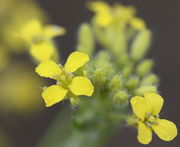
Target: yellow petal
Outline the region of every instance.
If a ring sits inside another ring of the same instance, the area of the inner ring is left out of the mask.
[[[106,13],[111,11],[111,7],[106,3],[102,1],[97,1],[99,2],[90,2],[88,6],[90,10],[91,10],[97,13]]]
[[[136,96],[132,98],[130,102],[131,102],[131,104],[133,111],[137,116],[138,117],[142,120],[144,121],[145,118],[148,113],[151,113],[152,109],[151,105],[148,103],[147,102],[145,98],[137,96]]]
[[[49,25],[45,27],[44,28],[43,30],[45,37],[52,38],[57,36],[61,36],[64,35],[66,31],[65,30],[63,27],[61,27],[54,25]]]
[[[71,91],[74,95],[82,95],[91,96],[93,94],[94,88],[91,82],[88,78],[84,77],[77,76],[73,78],[71,84],[70,83],[69,87]]]
[[[130,22],[131,26],[135,29],[137,30],[141,30],[146,28],[146,25],[144,21],[140,18],[132,18]]]
[[[113,17],[108,13],[99,13],[101,14],[97,14],[94,19],[97,24],[102,27],[107,27],[112,21]]]
[[[44,61],[45,60],[51,59],[53,55],[55,52],[55,48],[53,44],[51,43],[43,42],[45,43],[41,43],[32,45],[31,49],[30,50],[31,55],[37,60],[40,62]]]
[[[151,104],[152,108],[152,114],[155,115],[159,114],[162,108],[164,101],[162,97],[156,93],[145,93],[144,98],[145,96],[145,99],[149,102],[147,103]]]
[[[53,85],[45,89],[42,95],[45,101],[46,105],[46,107],[52,106],[53,105],[63,100],[67,93],[67,90],[66,90],[61,87],[57,85]]]
[[[138,137],[137,137],[139,142],[143,144],[149,144],[151,142],[152,138],[152,132],[151,128],[147,127],[143,122],[139,122],[138,125]]]
[[[170,141],[174,139],[177,135],[177,130],[176,126],[173,122],[163,119],[159,119],[157,120],[158,124],[157,125],[153,125],[152,127],[155,132],[159,137],[160,138],[165,141]]]
[[[40,35],[42,30],[42,26],[40,22],[40,21],[37,20],[37,19],[33,19],[26,23],[25,25],[21,30],[21,35],[23,39],[29,43],[32,43],[34,38],[39,36]]]
[[[87,54],[76,51],[72,53],[71,53],[67,60],[66,64],[65,65],[65,70],[69,72],[73,72],[77,70],[78,68],[82,66],[87,62],[89,61],[89,56]]]
[[[56,77],[60,75],[62,71],[61,70],[59,66],[54,62],[51,60],[47,60],[45,61],[44,61],[36,67],[35,71],[36,71],[40,76],[45,77],[56,79]]]

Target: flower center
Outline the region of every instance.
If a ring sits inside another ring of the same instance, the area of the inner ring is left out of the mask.
[[[147,113],[146,116],[145,123],[148,127],[152,127],[152,125],[157,124],[158,124],[157,120],[158,116],[155,116],[149,113]]]
[[[72,80],[72,77],[75,76],[71,73],[67,72],[63,69],[62,70],[62,74],[58,77],[57,82],[57,84],[62,86],[63,88],[68,89],[68,87]]]

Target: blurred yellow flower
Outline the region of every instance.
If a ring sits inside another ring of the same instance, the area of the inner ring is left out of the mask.
[[[52,40],[54,37],[63,35],[65,33],[65,29],[61,27],[53,25],[48,25],[43,27],[40,21],[36,19],[32,19],[24,25],[20,32],[20,37],[21,37],[29,44],[30,48],[30,53],[37,61],[41,62],[45,60],[51,59],[55,60],[52,58],[56,56],[54,55],[58,53],[56,51],[56,47],[54,44]]]
[[[159,114],[162,108],[164,102],[163,98],[159,95],[155,93],[145,93],[144,97],[142,97],[136,96],[131,99],[131,103],[133,111],[139,120],[138,125],[138,141],[143,144],[148,144],[151,142],[152,138],[152,129],[159,137],[159,138],[165,141],[170,141],[174,139],[177,135],[177,130],[176,125],[172,122],[165,119],[161,119],[159,118]]]
[[[43,40],[50,40],[54,37],[64,35],[65,33],[65,29],[59,26],[53,25],[42,26],[41,22],[37,19],[33,19],[31,20],[24,25],[21,30],[20,33],[21,36],[27,43],[32,44],[39,42],[41,42]]]
[[[57,84],[49,87],[45,89],[42,95],[45,101],[47,107],[51,106],[65,99],[65,95],[71,99],[74,97],[81,95],[91,96],[93,94],[94,88],[91,82],[87,77],[81,76],[74,76],[73,74],[78,68],[82,67],[85,63],[89,61],[89,57],[85,54],[77,51],[72,53],[71,53],[67,60],[67,61],[64,66],[58,65],[54,62],[52,60],[48,60],[44,61],[36,68],[36,72],[41,76],[44,77],[51,78],[57,81]]]
[[[18,37],[16,37],[17,30],[20,30],[24,24],[25,23],[34,18],[39,19],[44,22],[45,21],[47,20],[47,16],[44,15],[46,15],[42,8],[38,6],[38,5],[35,1],[29,0],[1,0],[0,11],[0,15],[1,21],[0,28],[1,36],[4,36],[0,38],[0,44],[7,50],[9,50],[15,52],[19,52],[17,53],[24,51],[24,42]]]
[[[94,19],[93,19],[96,24],[102,27],[106,27],[110,25],[115,23],[118,24],[130,24],[133,28],[138,30],[146,28],[145,27],[145,22],[141,19],[135,17],[136,11],[134,7],[130,6],[125,6],[120,4],[116,4],[112,6],[111,6],[106,3],[102,1],[96,1],[94,2],[90,2],[88,6],[90,10],[91,10],[96,13],[95,14]]]

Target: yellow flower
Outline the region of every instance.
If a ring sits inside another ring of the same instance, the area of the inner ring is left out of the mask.
[[[49,78],[51,78],[57,81],[57,84],[51,86],[47,88],[43,91],[42,95],[45,101],[47,107],[51,106],[63,100],[66,96],[72,99],[73,97],[76,98],[76,96],[83,95],[90,96],[93,94],[94,88],[91,82],[87,77],[81,76],[74,76],[73,74],[78,68],[82,67],[85,63],[89,61],[89,57],[85,54],[80,52],[75,52],[71,53],[66,62],[64,66],[64,68],[62,65],[58,65],[54,62],[52,60],[48,60],[44,61],[36,68],[36,72],[41,76]]]
[[[51,59],[54,57],[55,57],[56,52],[56,48],[52,40],[53,38],[54,37],[59,36],[64,34],[65,32],[64,28],[57,26],[52,25],[48,25],[44,27],[42,25],[37,19],[32,19],[22,28],[20,32],[20,36],[30,45],[30,53],[37,61],[41,62],[45,60]]]
[[[102,27],[106,27],[113,23],[117,23],[118,22],[123,23],[127,23],[133,18],[135,14],[135,10],[134,7],[128,6],[124,6],[120,4],[116,4],[113,6],[111,6],[106,3],[102,1],[98,1],[94,2],[90,2],[88,6],[89,6],[89,9],[96,13],[95,14],[94,20],[96,24]]]
[[[25,24],[23,28],[22,28],[20,32],[20,36],[28,43],[31,44],[42,41],[43,40],[49,40],[53,38],[53,37],[60,36],[65,34],[65,29],[61,27],[55,25],[51,25],[43,26],[39,20],[37,19],[33,19],[31,20]]]
[[[102,1],[97,1],[99,2],[93,2],[89,3],[89,6],[90,10],[91,10],[96,13],[95,18],[94,16],[94,21],[100,26],[105,27],[109,25],[112,21],[112,16],[111,7],[106,3]]]
[[[152,138],[152,131],[154,131],[159,137],[161,139],[165,141],[170,141],[174,139],[177,135],[177,130],[176,125],[172,122],[165,119],[161,119],[159,118],[159,114],[162,108],[164,100],[163,99],[161,96],[155,93],[145,93],[144,97],[135,96],[130,100],[134,114],[136,115],[139,120],[137,127],[138,127],[138,135],[137,137],[139,142],[143,144],[148,144],[151,142]]]

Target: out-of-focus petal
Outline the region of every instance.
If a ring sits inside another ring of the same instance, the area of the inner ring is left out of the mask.
[[[45,37],[52,38],[57,36],[61,36],[65,34],[66,30],[62,27],[54,25],[49,25],[45,27],[44,26],[43,32],[45,36]]]
[[[55,49],[53,44],[52,43],[44,42],[43,43],[35,44],[31,46],[30,52],[33,57],[40,62],[44,61],[45,60],[51,59],[54,53],[55,53]]]

